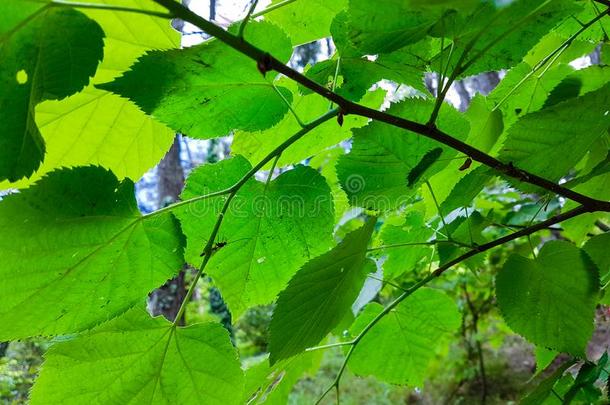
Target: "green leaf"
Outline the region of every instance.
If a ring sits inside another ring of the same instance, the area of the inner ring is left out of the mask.
[[[492,107],[486,98],[477,94],[472,100],[466,113],[466,116],[470,124],[470,132],[468,142],[470,145],[488,154],[496,144],[504,129],[503,117],[501,111]]]
[[[59,100],[79,91],[89,82],[103,56],[103,32],[99,25],[78,11],[69,8],[53,7],[29,1],[5,0],[0,7],[0,14],[9,16],[0,19],[0,104],[1,115],[0,124],[0,180],[14,181],[32,174],[42,162],[45,152],[44,142],[35,123],[35,105],[44,100]]]
[[[347,4],[347,0],[299,0],[281,7],[265,15],[265,19],[276,24],[284,30],[290,37],[294,45],[299,45],[330,36],[330,25],[335,15],[345,8]],[[282,3],[283,0],[273,0],[271,6],[278,3]]]
[[[556,358],[558,354],[557,352],[540,346],[536,346],[534,353],[536,362],[536,375],[540,375],[549,365],[553,363],[554,359]]]
[[[529,114],[515,123],[510,129],[500,157],[503,162],[512,162],[515,166],[554,181],[558,180],[577,164],[596,141],[605,134],[610,126],[610,115],[607,107],[610,103],[610,85],[606,85],[600,89],[576,98],[573,98],[537,112]]]
[[[460,216],[449,224],[446,230],[444,227],[443,230],[450,233],[451,237],[454,241],[460,242],[462,246],[450,243],[443,243],[438,246],[438,253],[440,265],[444,264],[470,251],[471,247],[465,247],[462,245],[471,246],[483,245],[488,240],[482,235],[482,231],[489,225],[485,218],[477,211],[469,213],[468,217]],[[479,254],[463,262],[475,271],[483,265],[484,254]]]
[[[583,249],[589,256],[598,268],[601,280],[606,281],[607,278],[610,272],[610,254],[608,254],[610,247],[610,233],[605,233],[593,237],[584,244]]]
[[[343,188],[347,193],[352,205],[373,209],[385,210],[397,208],[406,202],[415,193],[422,182],[447,166],[449,159],[456,155],[455,151],[423,136],[376,121],[354,131],[354,138],[351,152],[340,159],[336,169]],[[432,111],[434,102],[429,100],[415,99],[407,99],[389,108],[388,113],[422,123],[427,121]],[[468,132],[468,122],[451,106],[443,104],[437,122],[438,127],[448,132],[458,139],[464,140]],[[418,176],[418,180],[412,184],[408,185],[408,175],[420,162],[427,153],[436,148],[441,148],[442,152],[436,161]]]
[[[366,125],[368,119],[353,115],[347,115],[344,119],[343,125],[339,126],[335,120],[331,120],[322,124],[297,141],[284,151],[278,161],[280,167],[298,163],[325,150],[325,149],[337,144],[351,136],[351,129]],[[263,131],[255,132],[236,131],[231,149],[233,155],[244,155],[252,164],[256,164],[278,146],[302,128],[291,113],[273,127]],[[317,118],[328,111],[329,105],[328,101],[314,94],[304,96],[296,94],[297,86],[287,81],[282,81],[286,88],[293,90],[295,94],[292,108],[303,122],[308,122]],[[385,92],[379,89],[366,95],[361,103],[372,108],[377,108],[382,104]]]
[[[183,239],[176,222],[169,213],[144,218],[138,211],[134,196],[134,184],[128,180],[119,182],[112,173],[98,167],[83,167],[52,172],[31,187],[17,194],[7,196],[0,203],[0,261],[4,264],[0,269],[0,296],[4,297],[0,312],[0,321],[4,326],[0,331],[0,340],[14,339],[37,335],[65,334],[89,328],[123,312],[178,272],[183,264],[182,251]]]
[[[593,1],[582,1],[580,2],[584,7],[584,9],[572,18],[568,19],[561,24],[555,31],[557,34],[561,34],[567,38],[568,37],[582,28],[582,24],[587,23],[597,16],[606,9],[606,7]],[[610,29],[610,19],[606,18],[603,18],[579,35],[579,39],[597,43],[598,42],[607,40]]]
[[[580,10],[579,6],[572,0],[553,0],[541,2],[533,2],[529,0],[516,0],[505,6],[497,7],[495,11],[486,2],[469,17],[464,19],[462,30],[455,39],[456,47],[453,51],[452,66],[458,59],[458,55],[468,48],[471,41],[476,41],[469,51],[467,60],[474,61],[462,74],[467,76],[511,67],[519,63],[532,47],[556,25]],[[446,59],[449,55],[449,49],[441,54]],[[443,57],[439,56],[436,60],[441,61]]]
[[[607,221],[608,217],[607,213],[598,212],[594,213],[586,213],[563,222],[564,234],[576,243],[580,244],[588,238],[588,234],[595,229],[595,222],[599,219]],[[573,190],[596,199],[606,200],[610,200],[610,173],[606,173],[601,175],[594,177],[587,181],[574,187]],[[574,208],[578,205],[570,200],[566,204],[565,209],[570,209]]]
[[[244,404],[284,405],[289,402],[289,398],[294,386],[304,374],[314,375],[321,363],[323,351],[313,351],[270,365],[268,358],[263,358],[263,360],[245,370],[245,378],[246,382],[243,400]]]
[[[340,145],[317,155],[309,161],[309,166],[319,171],[326,180],[327,184],[330,186],[333,199],[335,214],[335,222],[340,221],[344,214],[350,207],[347,196],[341,187],[335,169],[336,164],[339,158],[345,154],[345,151]]]
[[[219,230],[219,240],[228,244],[215,252],[206,267],[206,271],[218,286],[233,315],[237,318],[248,306],[270,303],[298,269],[309,259],[323,253],[330,245],[334,215],[329,187],[318,172],[308,167],[299,166],[294,169],[283,173],[267,185],[252,179],[245,184],[232,202]],[[187,238],[187,260],[194,265],[200,264],[200,254],[213,228],[225,197],[217,197],[196,202],[176,212]],[[242,156],[200,167],[190,174],[181,198],[186,199],[225,189],[238,181],[251,167]]]
[[[530,49],[527,55],[523,58],[523,62],[525,62],[531,66],[535,66],[559,48],[563,49],[552,57],[552,65],[563,64],[568,64],[578,58],[594,51],[596,44],[586,40],[582,40],[581,34],[566,47],[565,44],[566,38],[558,33],[558,30],[555,28],[541,39],[534,47]],[[575,33],[579,30],[577,29],[569,34],[571,35]],[[544,65],[546,69],[550,66]],[[569,21],[569,18],[564,21]]]
[[[537,258],[533,260],[516,255],[511,255],[496,277],[496,293],[499,307],[508,325],[516,332],[535,344],[584,358],[586,345],[593,332],[593,322],[599,290],[599,277],[598,270],[588,257],[577,247],[565,241],[550,241],[543,246]]]
[[[488,96],[489,101],[494,102],[494,109],[501,111],[503,116],[504,129],[511,127],[518,120],[528,114],[542,109],[550,93],[566,76],[570,74],[573,70],[569,65],[561,64],[549,68],[543,76],[538,73],[533,74],[526,78],[527,75],[531,74],[532,67],[526,63],[520,63],[508,72],[499,84]]]
[[[440,205],[442,214],[448,214],[458,208],[469,206],[476,197],[493,177],[487,167],[481,166],[467,174],[457,182],[448,195]]]
[[[562,363],[560,366],[544,379],[520,401],[520,405],[541,405],[551,393],[554,386],[568,368],[572,366],[574,362],[569,360]]]
[[[554,105],[560,102],[574,97],[581,96],[587,93],[598,89],[610,81],[610,67],[606,66],[595,66],[595,65],[574,72],[565,77],[552,91],[545,103],[545,107]]]
[[[54,168],[81,166],[93,164],[110,169],[120,179],[127,177],[136,180],[161,159],[169,148],[175,136],[174,132],[145,114],[133,103],[116,95],[96,88],[92,83],[81,92],[60,101],[46,101],[36,106],[36,121],[46,145],[46,155],[43,163],[31,177],[15,183],[0,183],[0,188],[26,187]],[[84,9],[85,14],[100,24],[105,34],[104,58],[91,83],[107,82],[128,69],[135,59],[150,49],[163,49],[179,47],[180,35],[168,24],[158,24],[158,18],[140,14],[130,14],[127,26],[123,14],[104,10]],[[122,0],[120,5],[156,11],[164,11],[162,7],[145,0]],[[114,0],[97,0],[96,3],[115,4]]]
[[[279,295],[271,323],[269,347],[271,363],[293,356],[318,343],[337,326],[350,310],[362,287],[368,273],[375,270],[374,262],[366,258],[366,250],[376,223],[376,216],[368,220],[364,226],[348,234],[343,241],[330,251],[309,261],[298,271]]]
[[[384,381],[395,384],[408,384],[412,386],[422,386],[429,365],[443,341],[452,336],[460,324],[460,314],[456,305],[448,296],[441,291],[422,287],[402,302],[371,329],[355,347],[348,366],[356,375],[363,376],[372,375]],[[375,302],[367,305],[352,326],[352,336],[361,330],[382,310],[382,306]]]
[[[339,70],[338,83],[335,91],[346,98],[355,101],[360,100],[372,85],[384,79],[390,80],[400,84],[407,84],[423,93],[427,93],[423,78],[423,72],[414,68],[403,67],[397,68],[395,63],[371,61],[364,58],[342,57],[338,59],[331,59],[317,63],[307,71],[306,75],[314,81],[331,88],[334,76],[339,62]],[[312,94],[311,90],[301,87],[299,89],[305,94]]]
[[[244,386],[244,378],[236,352],[226,331],[220,324],[211,322],[182,327],[176,327],[162,317],[152,318],[139,306],[121,316],[81,335],[54,344],[45,355],[45,362],[31,394],[31,404],[133,403],[142,404],[239,404]]]
[[[231,130],[240,129],[250,131],[266,129],[279,122],[288,110],[288,106],[276,92],[271,83],[260,74],[254,61],[219,41],[212,41],[187,49],[163,51],[151,51],[137,61],[130,70],[112,82],[97,86],[133,100],[144,112],[153,116],[177,131],[192,137],[204,139],[227,135]],[[253,22],[245,29],[245,39],[283,61],[287,61],[291,53],[291,45],[287,36],[277,27],[269,23]],[[286,89],[279,86],[278,90],[289,102],[292,94]]]
[[[380,237],[383,245],[391,247],[382,250],[388,259],[383,263],[384,279],[390,280],[413,271],[416,265],[420,260],[429,255],[430,251],[430,246],[420,245],[408,245],[415,243],[420,243],[428,241],[434,232],[433,229],[426,226],[424,220],[422,213],[418,211],[409,211],[405,216],[403,223],[399,226],[390,224],[386,225],[382,228]]]
[[[414,9],[408,1],[400,0],[383,0],[372,2],[368,0],[350,0],[348,9],[349,17],[349,40],[361,51],[368,54],[387,53],[417,42],[425,37],[427,32],[440,16],[439,10]]]

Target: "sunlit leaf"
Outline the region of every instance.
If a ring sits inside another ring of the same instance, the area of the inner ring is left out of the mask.
[[[187,327],[177,327],[161,317],[151,318],[143,308],[136,307],[120,317],[82,334],[54,344],[45,355],[44,365],[32,393],[31,404],[38,404],[127,403],[154,404],[161,403],[202,404],[239,404],[244,386],[244,378],[235,349],[232,345],[227,332],[220,324],[212,323],[195,324]]]
[[[119,182],[112,173],[98,167],[82,167],[52,172],[31,187],[20,193],[5,197],[0,203],[0,260],[3,264],[0,268],[0,294],[3,304],[0,308],[0,320],[5,326],[0,329],[0,340],[14,339],[37,335],[65,334],[89,328],[125,311],[180,270],[182,263],[182,236],[175,220],[170,213],[144,218],[138,211],[134,196],[134,184],[128,180]]]

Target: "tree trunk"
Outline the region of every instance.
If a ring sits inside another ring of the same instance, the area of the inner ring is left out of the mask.
[[[454,87],[456,91],[460,98],[460,104],[458,109],[463,112],[467,109],[470,103],[471,99],[470,93],[468,91],[465,85],[464,80],[460,80],[455,82]]]
[[[157,186],[158,194],[158,208],[164,207],[178,200],[181,191],[184,185],[184,172],[181,164],[180,153],[180,146],[179,137],[176,136],[170,149],[159,164],[157,171],[158,182]],[[149,300],[149,306],[150,310],[154,316],[161,315],[172,321],[175,319],[181,304],[186,295],[184,275],[185,269],[183,268],[177,276],[158,289],[151,293]],[[184,325],[184,316],[178,323]]]
[[[486,96],[498,85],[500,81],[500,77],[498,72],[486,72],[473,77],[471,84],[475,92],[479,92],[485,96]]]

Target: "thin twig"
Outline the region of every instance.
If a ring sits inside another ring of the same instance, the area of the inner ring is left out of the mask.
[[[367,277],[378,281],[389,285],[397,289],[404,291],[407,289],[397,284],[387,280],[385,280],[376,276],[373,274],[368,274]]]
[[[367,252],[396,248],[414,246],[429,246],[441,244],[451,244],[463,247],[473,248],[473,246],[454,240],[443,240],[435,239],[435,240],[423,242],[410,242],[391,244],[387,245],[383,245],[367,249]]]
[[[336,90],[337,83],[338,77],[340,70],[341,57],[339,55],[337,58],[335,70],[333,78],[332,87],[332,91],[335,92]],[[331,100],[329,105],[329,109],[332,109],[334,104],[332,100]]]
[[[239,38],[243,38],[244,31],[246,26],[250,19],[258,3],[258,0],[252,0],[252,3],[245,17],[240,24],[239,28],[238,35]]]
[[[330,348],[345,346],[352,345],[354,341],[348,341],[346,342],[339,342],[323,345],[312,347],[305,349],[306,352],[316,351],[318,350],[322,350]]]
[[[305,125],[298,115],[294,109],[292,105],[281,92],[275,84],[276,83],[272,83],[273,88],[275,91],[284,102],[295,119],[300,127],[303,128]]]
[[[431,195],[439,216],[441,220],[443,225],[443,229],[444,229],[448,239],[452,240],[450,232],[446,222],[445,221],[443,213],[441,211],[440,206],[433,191],[432,187],[428,180],[426,180],[425,183]]]

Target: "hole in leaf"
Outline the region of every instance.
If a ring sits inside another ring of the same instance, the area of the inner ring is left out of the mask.
[[[23,70],[18,71],[16,75],[16,79],[19,84],[23,84],[27,83],[28,79],[28,75],[26,71],[22,69]]]

